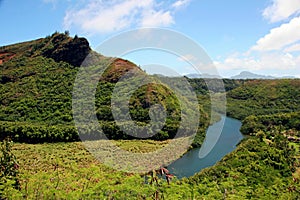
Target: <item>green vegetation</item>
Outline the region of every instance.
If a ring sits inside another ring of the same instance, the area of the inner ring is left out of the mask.
[[[169,82],[180,88],[183,84],[180,79],[175,78],[161,77],[161,81],[157,81],[138,88],[129,99],[129,114],[135,123],[143,127],[151,121],[151,106],[160,104],[166,112],[166,123],[158,133],[149,140],[136,140],[140,133],[132,131],[137,137],[126,135],[115,123],[111,108],[111,99],[114,89],[122,76],[133,71],[142,77],[146,74],[134,64],[122,59],[107,58],[92,51],[84,38],[70,38],[67,31],[65,34],[55,33],[45,38],[0,48],[0,138],[1,142],[0,163],[0,199],[7,199],[252,199],[300,199],[299,133],[300,115],[300,80],[223,80],[225,89],[213,79],[187,79],[197,94],[200,114],[198,132],[191,146],[196,147],[201,146],[209,120],[209,114],[214,115],[220,110],[217,105],[211,114],[211,104],[210,97],[223,100],[227,93],[227,114],[243,121],[242,132],[248,135],[239,145],[235,151],[226,156],[214,166],[207,168],[191,177],[180,180],[173,178],[169,184],[154,173],[144,174],[134,174],[117,171],[98,162],[85,148],[80,141],[74,124],[72,112],[72,94],[74,82],[80,66],[87,54],[91,53],[91,61],[83,64],[87,70],[97,66],[102,70],[108,66],[100,80],[93,76],[98,82],[95,95],[96,116],[107,137],[114,140],[114,144],[130,152],[142,153],[153,152],[168,145],[178,129],[181,121],[187,118],[191,105],[184,100],[184,105],[180,105],[179,97],[162,82]],[[96,127],[81,127],[88,138],[96,138]],[[121,83],[120,92],[126,94],[126,83]],[[124,121],[120,124],[131,130],[129,121]],[[116,111],[120,116],[125,115],[121,106]],[[136,85],[140,78],[130,80]],[[11,141],[3,140],[9,137],[15,142],[13,146]],[[124,95],[116,100],[123,101]],[[153,80],[157,80],[155,76],[149,76]],[[210,92],[206,84],[210,83]],[[189,127],[184,131],[189,132]]]
[[[158,179],[158,184],[150,184],[151,175],[143,175],[123,173],[109,168],[99,163],[90,153],[86,151],[82,143],[77,142],[73,143],[23,144],[15,144],[13,153],[14,152],[19,161],[20,167],[20,172],[19,179],[22,186],[20,190],[9,190],[6,188],[4,195],[10,199],[19,199],[23,198],[34,199],[90,199],[152,199],[156,195],[162,195],[166,197],[171,194],[172,182],[169,186],[166,181]],[[167,143],[162,142],[135,140],[129,141],[116,141],[121,148],[137,151],[149,152],[161,147]],[[174,192],[174,197],[182,195],[185,196],[185,193],[176,196]]]
[[[190,178],[186,181],[195,186],[197,185],[196,189],[202,197],[204,196],[209,199],[220,199],[224,198],[229,199],[274,199],[275,197],[281,199],[296,199],[300,197],[300,193],[299,180],[293,180],[292,173],[295,172],[295,166],[297,162],[294,157],[295,151],[291,148],[289,148],[287,139],[282,136],[280,132],[274,132],[275,137],[271,140],[265,141],[255,137],[247,139],[240,144],[235,151],[225,157],[213,167],[206,169]],[[299,166],[299,161],[297,165]]]
[[[18,170],[19,166],[16,160],[16,158],[12,151],[12,142],[8,139],[7,139],[0,143],[0,170],[1,168],[0,175],[0,197],[4,195],[6,196],[5,192],[7,191],[11,191],[15,190],[20,189],[20,184],[18,178]]]
[[[215,93],[222,92],[226,91],[227,92],[239,87],[240,86],[244,85],[249,80],[237,80],[227,79],[223,79],[223,85],[218,84],[221,83],[215,79],[208,79],[210,78],[204,79],[195,78],[197,79],[191,79],[187,78],[189,82],[195,91],[200,95],[206,95],[210,91]],[[208,85],[210,86],[208,89]]]
[[[135,137],[126,134],[115,124],[111,109],[111,96],[118,80],[127,73],[133,70],[140,75],[144,75],[144,72],[131,62],[121,59],[108,58],[91,51],[86,40],[78,37],[72,38],[65,34],[55,33],[45,38],[0,48],[0,67],[2,72],[0,78],[0,121],[1,139],[8,136],[17,142],[37,143],[44,142],[59,142],[80,141],[74,126],[72,111],[72,94],[74,82],[78,71],[78,67],[89,51],[89,63],[83,63],[89,65],[96,64],[101,69],[107,68],[98,84],[95,96],[96,115],[103,130],[107,137],[111,139],[137,139],[139,132],[132,130],[126,121],[122,122]],[[150,139],[159,140],[165,140],[174,137],[184,116],[180,116],[182,110],[174,93],[158,81],[139,88],[132,96],[129,103],[129,111],[132,119],[142,127],[147,125],[150,121],[149,112],[152,105],[159,104],[163,106],[166,111],[166,122],[164,127]],[[208,122],[208,118],[200,106],[201,118],[199,122],[198,134],[193,145],[197,146],[201,145]],[[94,131],[95,127],[88,127],[85,132],[89,134]],[[118,116],[124,115],[122,107],[118,107]],[[87,137],[94,138],[93,134]],[[190,104],[184,104],[187,108]]]
[[[247,117],[243,120],[243,124],[241,128],[241,130],[244,134],[248,134],[248,135],[262,131],[266,132],[267,131],[271,131],[275,129],[284,130],[288,132],[287,134],[300,137],[300,112],[293,112],[289,113],[283,113],[270,115],[266,115],[256,116],[252,115]]]
[[[5,190],[6,197],[13,199],[19,199],[23,198],[54,199],[88,199],[92,198],[109,199],[155,199],[155,195],[167,199],[221,199],[225,197],[229,199],[247,199],[252,198],[265,199],[277,196],[281,199],[296,199],[300,197],[299,179],[294,181],[292,175],[295,170],[294,150],[288,147],[288,141],[277,132],[273,140],[261,140],[257,137],[249,138],[242,142],[235,151],[225,157],[217,164],[187,179],[179,180],[175,178],[168,184],[164,179],[158,179],[158,182],[151,183],[151,174],[130,174],[116,171],[101,164],[78,142],[66,143],[22,144],[15,144],[13,150],[20,166],[19,170],[20,190]],[[148,152],[153,151],[166,145],[167,141],[161,142],[146,140],[130,140],[126,141],[115,141],[120,147],[133,152]]]
[[[243,86],[236,88],[228,92],[227,97],[228,102],[227,107],[227,113],[228,115],[238,119],[243,119],[248,116],[253,115],[261,115],[281,113],[286,113],[298,111],[300,110],[300,89],[300,80],[298,79],[294,80],[290,79],[284,80],[250,80],[246,82]]]
[[[34,122],[52,124],[70,124],[72,120],[71,113],[71,97],[72,85],[77,72],[73,67],[66,63],[57,63],[52,60],[40,56],[31,59],[26,58],[9,61],[2,67],[2,76],[12,77],[13,82],[8,82],[4,84],[0,84],[1,96],[1,112],[0,120],[5,121]],[[16,67],[14,63],[18,63],[21,67]]]

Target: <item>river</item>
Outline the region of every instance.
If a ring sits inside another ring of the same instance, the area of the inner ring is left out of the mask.
[[[189,151],[179,159],[175,161],[168,166],[169,171],[173,174],[179,179],[183,177],[188,177],[193,175],[198,172],[207,167],[212,166],[222,159],[225,155],[231,152],[235,149],[237,144],[244,138],[240,131],[240,128],[242,124],[240,121],[226,116],[222,116],[220,121],[213,124],[207,129],[206,136],[205,140],[201,148],[196,148]],[[219,138],[217,133],[221,131]],[[211,149],[211,148],[214,143],[216,145]],[[202,155],[207,155],[202,158],[201,159]]]

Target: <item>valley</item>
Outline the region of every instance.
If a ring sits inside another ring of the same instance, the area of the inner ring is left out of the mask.
[[[88,54],[92,56],[92,64],[107,67],[98,83],[95,95],[95,115],[108,140],[99,145],[104,147],[109,142],[130,153],[152,153],[164,148],[175,140],[179,144],[184,144],[183,140],[189,137],[190,128],[187,126],[182,137],[175,137],[182,120],[188,121],[190,102],[184,99],[185,106],[181,107],[179,99],[172,90],[158,81],[138,88],[132,95],[128,104],[130,116],[136,125],[145,126],[152,120],[150,115],[151,105],[162,105],[166,114],[165,124],[158,130],[159,124],[146,134],[150,135],[157,130],[157,134],[145,139],[139,138],[140,132],[130,126],[128,121],[122,121],[122,125],[133,132],[129,135],[116,124],[111,108],[111,101],[114,90],[121,77],[130,72],[143,76],[148,75],[135,64],[127,60],[106,57],[90,49],[87,39],[77,37],[72,38],[66,33],[57,32],[45,38],[7,46],[0,48],[0,66],[1,70],[0,83],[0,138],[1,142],[0,159],[0,198],[7,199],[251,199],[296,199],[300,198],[300,154],[299,150],[300,126],[300,79],[257,80],[223,79],[225,93],[220,93],[222,88],[217,85],[208,91],[206,83],[215,79],[186,78],[197,96],[200,116],[197,120],[197,131],[187,150],[194,150],[205,144],[206,131],[224,117],[218,114],[218,106],[211,109],[211,97],[222,100],[226,97],[226,116],[240,120],[239,125],[233,123],[233,129],[228,129],[228,134],[241,125],[240,130],[244,137],[236,140],[229,138],[231,149],[227,151],[221,149],[214,152],[222,151],[222,155],[214,159],[213,166],[208,165],[203,168],[196,166],[199,170],[184,176],[173,177],[170,183],[153,173],[143,173],[121,172],[98,161],[81,140],[74,122],[72,109],[73,85],[80,66]],[[83,130],[89,140],[97,137],[97,132],[92,125]],[[175,84],[181,85],[180,79],[164,77]],[[162,160],[166,157],[171,157],[173,152],[157,156]],[[123,107],[119,107],[118,113],[124,116]],[[176,175],[171,165],[169,171]],[[75,47],[79,51],[72,51]],[[138,78],[132,81],[139,82]]]

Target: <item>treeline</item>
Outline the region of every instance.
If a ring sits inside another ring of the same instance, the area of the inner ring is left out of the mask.
[[[11,138],[13,141],[18,142],[33,143],[56,142],[64,142],[79,141],[79,137],[77,132],[74,126],[68,125],[48,125],[39,123],[13,122],[6,122],[0,121],[0,140],[7,138]]]
[[[191,85],[195,92],[199,95],[205,95],[209,93],[209,91],[214,93],[223,92],[227,92],[232,90],[238,87],[243,85],[250,80],[244,80],[224,79],[220,79],[208,78],[204,79],[200,78],[196,78],[190,79],[192,78],[187,78],[188,81]]]
[[[0,121],[0,141],[4,140],[5,138],[9,138],[16,142],[33,143],[39,143],[70,142],[85,140],[114,139],[124,139],[128,140],[133,139],[140,139],[140,134],[150,135],[147,139],[158,140],[164,140],[169,139],[175,137],[178,128],[171,125],[166,125],[160,130],[154,130],[141,129],[137,130],[132,128],[129,124],[125,122],[121,123],[122,129],[113,121],[109,122],[100,122],[98,127],[85,125],[81,126],[76,129],[74,125],[50,125],[38,123],[18,122],[8,122]],[[192,145],[195,147],[201,146],[204,139],[204,135],[202,133],[206,130],[200,127],[194,141]],[[185,127],[184,131],[188,137],[192,132],[189,127]],[[147,124],[138,124],[142,126]],[[131,133],[131,135],[125,134],[127,133]],[[157,133],[154,136],[153,133]],[[80,137],[78,134],[79,131]]]
[[[244,119],[242,124],[241,131],[244,134],[248,134],[248,135],[259,132],[260,131],[270,131],[275,128],[282,130],[294,130],[299,136],[300,126],[300,112],[293,112],[291,113],[284,113],[269,115],[254,116],[254,115],[249,116]]]

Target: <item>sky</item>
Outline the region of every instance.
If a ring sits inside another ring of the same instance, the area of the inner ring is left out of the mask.
[[[1,21],[0,46],[36,39],[50,35],[56,31],[63,32],[68,29],[72,36],[76,35],[87,38],[94,50],[105,41],[119,34],[136,28],[149,27],[165,28],[182,34],[194,41],[203,48],[212,61],[221,76],[228,77],[238,74],[242,71],[248,71],[259,74],[278,76],[293,76],[300,77],[300,0],[163,0],[75,0],[0,0],[0,15]],[[138,52],[133,52],[123,56],[141,66],[154,63],[173,67],[180,74],[194,73],[192,69],[187,67],[189,60],[194,58],[190,55],[175,56],[164,52],[145,50]]]

